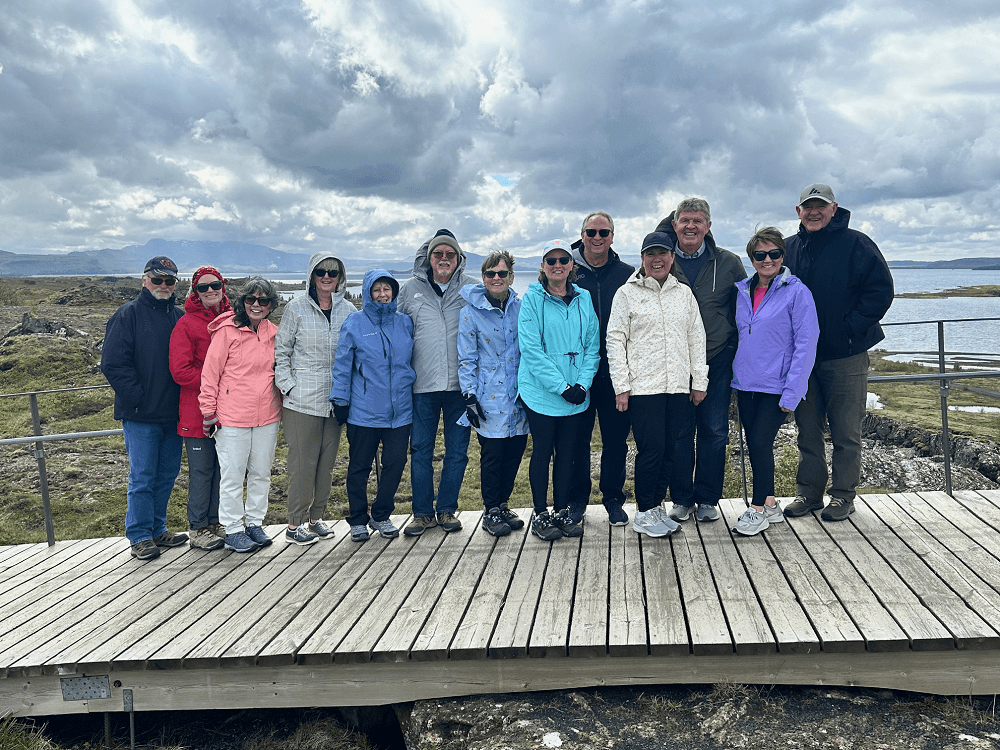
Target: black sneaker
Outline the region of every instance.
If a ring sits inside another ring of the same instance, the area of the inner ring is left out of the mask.
[[[131,556],[140,560],[146,561],[158,558],[161,554],[159,549],[154,540],[145,540],[131,546]]]
[[[564,536],[569,537],[579,537],[583,535],[583,509],[578,509],[564,508],[555,515],[554,522],[559,528]]]
[[[499,508],[504,520],[513,532],[524,527],[524,522],[514,511],[510,510],[507,503],[501,503]]]
[[[499,537],[505,536],[511,533],[511,528],[505,520],[499,508],[492,508],[486,510],[483,516],[482,523],[482,529],[492,536]]]
[[[261,527],[256,525],[248,525],[246,528],[246,534],[257,546],[262,547],[270,546],[273,542],[271,538],[267,535]]]
[[[826,521],[842,521],[847,519],[855,510],[853,499],[848,499],[837,497],[831,497],[831,501],[821,514],[821,518]]]
[[[544,541],[552,541],[562,537],[563,533],[559,527],[555,523],[553,514],[549,509],[543,512],[534,514],[531,520],[531,533]]]
[[[175,533],[168,530],[152,540],[155,546],[169,548],[182,546],[189,541],[188,535],[184,533]]]
[[[822,500],[814,501],[808,499],[803,496],[797,496],[792,502],[784,508],[784,515],[788,517],[800,517],[817,510],[823,510],[823,504]]]
[[[603,503],[608,515],[608,521],[610,526],[626,526],[628,523],[628,515],[623,509],[623,502],[616,499],[605,499]]]

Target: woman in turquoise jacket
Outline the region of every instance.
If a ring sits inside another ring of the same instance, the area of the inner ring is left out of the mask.
[[[582,521],[588,498],[569,498],[569,491],[574,471],[589,471],[589,467],[573,467],[574,445],[584,431],[584,413],[589,403],[589,390],[599,364],[599,324],[588,292],[573,285],[575,274],[569,242],[554,239],[544,246],[539,281],[531,284],[522,302],[518,326],[521,355],[518,377],[519,394],[526,407],[533,443],[529,475],[535,513],[531,525],[531,532],[547,542],[565,536],[579,536],[583,534]],[[548,467],[551,459],[553,463],[552,485],[555,514],[547,511]]]

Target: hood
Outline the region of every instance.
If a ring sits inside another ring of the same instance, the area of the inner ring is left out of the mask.
[[[833,232],[842,231],[848,229],[851,214],[849,210],[843,208],[838,206],[834,216],[826,227],[814,233],[810,233],[806,231],[800,222],[797,234],[803,238],[807,237],[811,234],[819,236],[823,236]]]
[[[582,238],[572,243],[571,248],[577,251],[577,255],[573,257],[577,263],[591,270],[594,270],[585,259],[583,251],[583,243]],[[619,256],[612,246],[609,246],[608,259],[607,264],[620,260]]]
[[[496,309],[487,298],[486,286],[482,283],[476,284],[469,284],[463,287],[460,292],[463,298],[472,306],[481,309]],[[512,287],[509,291],[510,296],[507,301],[507,306],[517,299],[517,295]]]
[[[426,240],[418,250],[416,254],[413,266],[413,277],[428,280],[432,278],[431,268],[428,255],[428,249],[430,244],[430,240]],[[465,271],[466,265],[466,256],[464,250],[458,249],[458,264],[452,278],[458,277],[461,278]]]
[[[311,255],[309,261],[306,281],[308,289],[313,290],[313,272],[319,263],[326,259],[331,259],[336,260],[339,266],[340,274],[338,281],[337,290],[334,294],[339,294],[346,290],[346,269],[344,263],[332,253],[328,251],[322,251]]]
[[[221,328],[227,326],[235,328],[234,315],[234,311],[230,310],[224,313],[223,313],[218,316],[208,324],[208,330],[212,335]]]
[[[396,312],[399,292],[399,284],[387,269],[376,268],[366,272],[362,284],[362,307],[365,312],[378,314],[385,310],[391,313]],[[385,279],[389,281],[393,289],[393,299],[388,303],[379,303],[372,300],[371,289],[375,282],[380,279]]]
[[[644,269],[640,266],[629,278],[626,283],[635,284],[641,286],[647,286],[653,289],[655,284],[657,288],[670,288],[671,286],[680,285],[681,281],[672,273],[673,267],[668,275],[663,287],[659,287],[657,282],[646,275]]]
[[[205,307],[196,292],[191,296],[187,297],[184,303],[184,308],[186,313],[206,317],[210,320],[218,316],[213,310]],[[224,285],[219,315],[232,311],[231,303],[225,293],[225,287]]]

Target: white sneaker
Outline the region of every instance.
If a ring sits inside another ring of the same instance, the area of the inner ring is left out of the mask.
[[[633,531],[652,537],[661,537],[668,536],[679,529],[680,525],[669,517],[663,507],[659,505],[647,511],[636,511],[633,522]]]
[[[785,521],[784,514],[780,506],[776,503],[775,506],[771,507],[765,505],[763,514],[770,524],[780,523]]]
[[[741,515],[733,529],[733,531],[746,536],[753,536],[768,528],[770,524],[768,517],[765,513],[761,513],[750,507]]]

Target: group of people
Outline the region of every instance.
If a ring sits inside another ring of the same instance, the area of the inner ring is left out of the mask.
[[[413,513],[403,535],[462,529],[456,512],[473,428],[479,441],[483,531],[499,537],[525,526],[509,504],[530,432],[533,447],[527,472],[533,502],[530,532],[544,541],[580,536],[591,494],[591,441],[595,422],[601,429],[599,488],[610,525],[628,525],[624,491],[628,433],[636,443],[634,531],[653,537],[666,537],[692,516],[703,523],[719,519],[733,390],[753,472],[753,499],[733,530],[751,536],[788,517],[821,510],[824,521],[848,518],[860,478],[861,427],[867,387],[868,349],[883,338],[879,322],[893,301],[892,275],[873,240],[848,227],[850,213],[839,206],[829,185],[813,184],[800,194],[798,233],[787,239],[773,226],[756,231],[745,248],[754,272],[750,278],[739,256],[714,244],[709,203],[697,197],[684,200],[642,241],[639,270],[622,261],[613,249],[614,219],[601,210],[584,217],[579,240],[545,243],[539,273],[522,298],[512,289],[515,259],[503,249],[488,254],[477,280],[466,273],[466,256],[453,233],[442,228],[417,251],[412,277],[401,284],[385,269],[368,270],[361,285],[361,310],[345,299],[346,275],[342,261],[322,251],[310,258],[307,291],[287,304],[278,326],[268,320],[279,300],[274,284],[257,276],[228,298],[224,274],[209,265],[195,270],[183,316],[173,301],[178,269],[167,257],[154,257],[145,266],[140,297],[122,306],[108,322],[101,367],[115,391],[115,418],[121,419],[130,463],[126,532],[135,558],[150,559],[190,538],[166,529],[166,506],[186,447],[190,472],[188,514],[192,547],[249,552],[273,542],[263,526],[279,422],[288,443],[288,522],[285,540],[308,545],[334,534],[324,517],[341,435],[346,424],[349,453],[346,487],[352,540],[399,536],[390,516],[409,451]],[[782,510],[775,500],[773,441],[791,411],[798,425],[797,498]],[[432,462],[442,419],[444,454],[436,492]],[[834,447],[830,489],[823,435],[828,422]],[[382,465],[373,501],[369,502],[369,478],[379,448]]]

